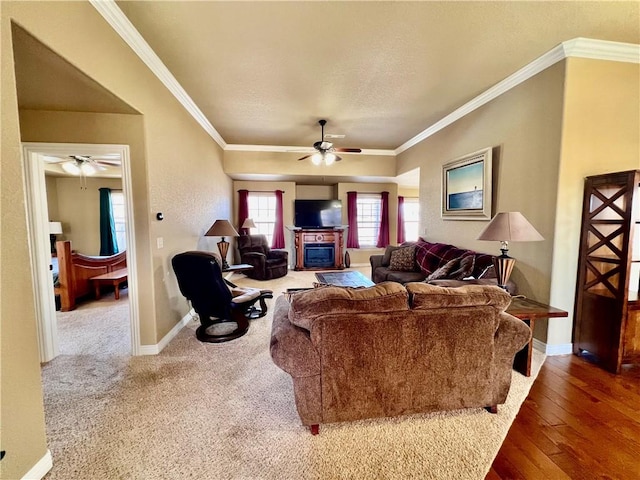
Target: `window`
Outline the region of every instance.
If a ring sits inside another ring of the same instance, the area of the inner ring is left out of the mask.
[[[126,250],[126,223],[125,206],[124,195],[122,191],[111,190],[111,196],[112,210],[115,227],[116,240],[118,249],[118,252],[122,252]]]
[[[368,194],[358,193],[357,200],[358,239],[361,247],[375,247],[377,242],[381,217],[381,194]]]
[[[248,197],[248,218],[252,218],[256,226],[256,229],[252,229],[251,234],[262,234],[266,236],[268,244],[271,245],[273,240],[273,235],[276,219],[276,197],[274,193],[264,192],[249,192]]]
[[[419,198],[406,198],[405,196],[403,207],[405,237],[405,241],[416,241],[419,237]]]

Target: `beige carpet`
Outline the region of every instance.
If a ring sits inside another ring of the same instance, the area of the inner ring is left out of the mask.
[[[295,409],[290,377],[273,365],[268,352],[271,315],[252,321],[248,334],[234,341],[218,345],[199,343],[193,334],[198,323],[193,321],[157,356],[139,357],[93,351],[76,339],[73,345],[60,346],[64,353],[43,368],[46,422],[54,466],[47,479],[388,479],[483,479],[534,379],[514,372],[511,393],[496,416],[481,409],[324,425],[319,436],[313,436],[301,425]],[[126,324],[127,320],[113,303],[105,302],[103,308],[94,308],[86,323],[107,322]],[[315,280],[311,272],[292,272],[286,277],[272,284],[275,294],[290,286],[307,286]],[[120,346],[102,350],[107,352],[128,351],[128,334]],[[237,275],[232,280],[245,285],[266,285]],[[534,353],[534,376],[539,370],[545,355]],[[108,342],[119,343],[119,339],[108,338]]]

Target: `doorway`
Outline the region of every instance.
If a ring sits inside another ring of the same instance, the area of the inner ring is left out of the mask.
[[[127,247],[128,285],[131,355],[140,355],[138,296],[134,224],[133,215],[130,158],[128,145],[73,144],[53,143],[22,143],[24,162],[31,262],[33,266],[33,279],[35,298],[38,341],[41,362],[47,362],[59,355],[58,334],[53,284],[49,268],[51,256],[51,248],[49,238],[49,222],[47,204],[45,176],[45,157],[50,156],[64,157],[79,154],[90,156],[103,156],[110,155],[117,156],[121,160],[122,178],[122,186],[125,206],[126,228],[125,234]]]

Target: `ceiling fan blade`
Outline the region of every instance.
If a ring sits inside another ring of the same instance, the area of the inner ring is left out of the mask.
[[[311,157],[314,154],[311,154],[304,156],[298,159],[298,161],[303,160],[304,160]]]
[[[332,150],[338,152],[357,153],[361,153],[362,150],[359,148],[335,148]]]
[[[93,163],[100,165],[116,167],[120,167],[122,163],[118,160],[93,160]]]

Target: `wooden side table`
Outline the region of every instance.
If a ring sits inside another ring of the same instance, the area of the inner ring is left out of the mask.
[[[533,334],[534,327],[535,319],[540,318],[547,318],[568,317],[568,312],[527,298],[515,296],[512,301],[506,312],[525,322],[531,329]],[[515,356],[514,361],[514,369],[527,377],[531,375],[531,368],[533,345],[533,335],[530,340]]]

